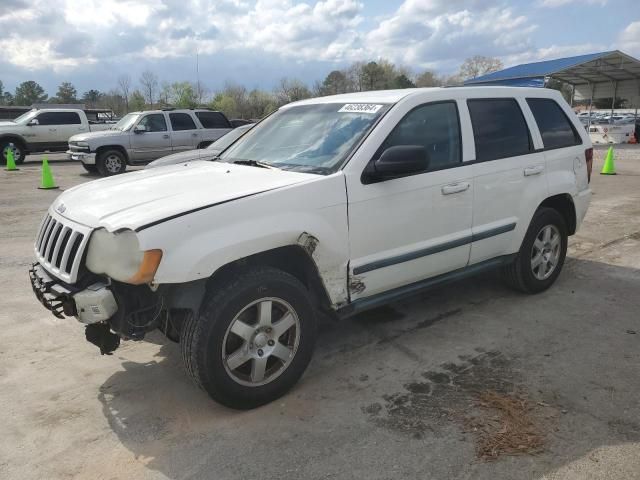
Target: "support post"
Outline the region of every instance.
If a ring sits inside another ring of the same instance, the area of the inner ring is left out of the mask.
[[[595,85],[590,83],[590,94],[589,107],[588,126],[587,131],[590,132],[590,128],[592,120],[592,108],[594,91]]]
[[[613,82],[614,86],[613,95],[612,99],[611,114],[611,118],[610,123],[613,123],[613,118],[615,106],[615,102],[617,93],[617,88],[618,82],[616,81]]]

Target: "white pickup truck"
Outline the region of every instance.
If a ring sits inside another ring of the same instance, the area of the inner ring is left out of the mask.
[[[319,310],[340,319],[493,268],[501,269],[509,285],[532,294],[549,288],[561,272],[569,238],[579,228],[589,205],[593,149],[588,135],[558,91],[548,89],[496,87],[463,87],[365,92],[310,99],[284,106],[247,132],[212,161],[193,161],[135,172],[125,176],[87,183],[65,191],[51,205],[34,240],[36,262],[29,271],[35,296],[58,317],[73,316],[86,325],[85,336],[104,353],[111,353],[123,339],[141,340],[148,331],[159,329],[180,344],[187,373],[216,400],[233,408],[252,408],[278,398],[297,382],[312,357]]]
[[[96,123],[90,122],[85,112],[81,109],[48,109],[33,109],[13,120],[0,122],[0,147],[2,164],[6,161],[7,151],[13,150],[16,163],[22,163],[28,153],[35,153],[47,151],[65,151],[70,137],[76,134],[108,129],[113,124],[105,123]]]

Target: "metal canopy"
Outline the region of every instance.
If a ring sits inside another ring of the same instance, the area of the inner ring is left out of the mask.
[[[547,78],[551,78],[565,82],[574,86],[581,85],[590,85],[607,82],[616,82],[630,80],[640,80],[640,61],[618,50],[611,51],[519,65],[465,81],[464,85],[508,85],[532,83]]]

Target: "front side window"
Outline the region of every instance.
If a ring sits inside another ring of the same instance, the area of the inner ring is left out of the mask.
[[[173,131],[192,130],[197,128],[191,116],[185,113],[170,113],[170,119]]]
[[[555,100],[539,98],[528,98],[527,102],[532,112],[540,131],[545,149],[552,149],[573,146],[581,144],[581,139],[564,112]]]
[[[142,118],[138,124],[139,125],[145,127],[146,132],[163,132],[167,131],[167,126],[165,118],[163,114],[149,114]]]
[[[137,121],[141,114],[135,113],[129,113],[123,117],[111,128],[115,130],[122,131],[126,131],[130,129],[133,124]]]
[[[516,100],[512,98],[492,98],[490,99],[471,99],[467,101],[473,128],[477,161],[485,161],[522,155],[532,152],[532,145],[527,124],[520,108]]]
[[[355,146],[372,127],[380,116],[389,109],[389,105],[377,104],[346,104],[328,103],[293,106],[281,109],[255,126],[221,155],[222,161],[256,161],[284,169],[321,174],[329,174],[339,169]]]
[[[428,171],[438,170],[460,164],[462,159],[461,148],[461,140],[458,112],[455,102],[443,102],[423,105],[414,109],[405,116],[398,124],[383,143],[374,157],[377,159],[389,147],[404,145],[415,145],[424,146],[429,159],[429,166]]]

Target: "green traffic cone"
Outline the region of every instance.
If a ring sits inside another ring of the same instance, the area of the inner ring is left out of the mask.
[[[44,156],[42,162],[42,171],[41,184],[39,189],[56,189],[60,187],[56,186],[46,155]]]
[[[600,173],[604,175],[615,175],[614,154],[613,147],[610,147],[607,152],[602,170]]]
[[[19,170],[16,166],[13,149],[9,148],[6,152],[6,166],[5,170],[10,171],[15,171]]]

